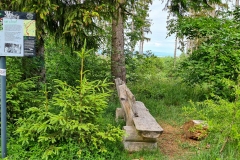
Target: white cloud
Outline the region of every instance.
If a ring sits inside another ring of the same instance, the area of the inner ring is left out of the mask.
[[[157,47],[163,46],[162,45],[162,43],[156,42],[153,44]]]

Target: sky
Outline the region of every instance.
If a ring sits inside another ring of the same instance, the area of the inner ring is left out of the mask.
[[[149,42],[144,41],[144,46],[143,48],[144,52],[148,50],[151,50],[155,55],[160,56],[172,56],[174,55],[175,37],[173,34],[171,37],[166,38],[167,34],[167,28],[166,30],[167,22],[166,23],[168,14],[167,11],[163,11],[163,9],[165,5],[166,2],[162,3],[162,1],[160,0],[153,0],[153,4],[150,6],[150,10],[149,19],[153,20],[152,21],[152,24],[150,29],[152,33],[146,34],[145,36],[151,39]],[[139,50],[139,45],[137,45],[135,50]],[[177,55],[181,55],[179,54],[181,53],[178,49],[177,54]]]

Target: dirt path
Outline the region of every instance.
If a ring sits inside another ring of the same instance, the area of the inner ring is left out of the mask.
[[[194,140],[188,139],[186,139],[181,128],[182,127],[175,127],[168,124],[164,122],[159,122],[159,123],[164,130],[163,134],[159,137],[158,142],[159,147],[162,153],[164,153],[168,158],[169,156],[169,160],[187,160],[190,155],[196,153],[192,150],[198,146],[199,142]]]

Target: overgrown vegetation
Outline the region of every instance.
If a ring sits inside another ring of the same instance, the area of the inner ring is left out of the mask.
[[[81,38],[81,44],[71,35],[77,32],[71,28],[69,33],[65,35],[65,40],[70,40],[71,46],[66,46],[60,38],[57,44],[50,34],[40,38],[45,38],[45,55],[33,58],[7,58],[8,71],[7,96],[8,118],[8,159],[68,159],[101,160],[114,159],[118,160],[145,159],[168,159],[161,151],[145,151],[134,153],[127,153],[122,146],[121,139],[124,134],[121,129],[125,122],[115,123],[114,118],[115,109],[119,107],[118,98],[114,90],[110,68],[111,60],[109,55],[95,55],[99,41],[90,38],[86,40],[90,43],[87,48],[95,47],[94,50],[86,50],[86,43],[81,51],[73,51],[73,45],[78,43],[76,48],[80,48],[84,44]],[[130,53],[126,54],[127,84],[138,100],[143,102],[158,122],[163,121],[172,125],[180,127],[183,123],[191,119],[199,119],[206,120],[209,126],[209,133],[206,139],[202,140],[198,147],[193,147],[185,143],[180,145],[184,148],[190,149],[194,153],[181,157],[181,159],[240,159],[240,133],[239,72],[240,36],[239,23],[240,11],[238,7],[232,12],[223,12],[217,16],[197,16],[193,17],[187,16],[170,22],[170,33],[177,33],[178,37],[192,40],[196,43],[187,54],[182,54],[178,59],[175,66],[173,57],[160,58],[153,55],[150,51],[146,54]],[[94,20],[90,17],[98,17],[95,11],[90,13],[84,10],[80,13],[87,13],[79,16],[84,19],[84,24]],[[77,36],[85,37],[85,31],[80,24],[81,33]],[[48,5],[54,11],[58,8],[53,4]],[[104,6],[98,6],[103,8],[93,8],[97,10],[104,11]],[[88,6],[92,4],[96,5],[93,1],[89,1]],[[43,10],[42,14],[47,16],[47,11]],[[102,29],[98,28],[94,33],[98,31],[102,33]],[[58,20],[61,14],[56,14]],[[206,149],[205,145],[212,146]],[[40,21],[45,21],[43,16]],[[72,10],[71,15],[76,13]],[[16,4],[21,3],[15,0]],[[42,70],[44,65],[46,70]],[[8,6],[4,4],[4,8]]]
[[[8,124],[9,139],[8,142],[8,159],[41,159],[106,159],[129,160],[134,158],[155,159],[168,159],[158,150],[153,152],[147,151],[128,154],[122,146],[121,139],[123,134],[121,128],[125,122],[114,122],[115,109],[120,106],[115,92],[112,92],[112,84],[105,80],[96,80],[92,76],[88,81],[88,71],[82,72],[78,69],[85,67],[84,62],[92,61],[91,51],[86,51],[83,49],[79,54],[78,65],[76,68],[75,78],[66,72],[66,79],[61,79],[47,78],[48,85],[41,84],[37,78],[31,78],[24,81],[20,78],[22,74],[21,70],[17,70],[13,67],[10,81],[12,88],[8,94],[9,99],[8,104],[9,109],[14,105],[16,110],[9,110],[9,115],[16,115],[16,117],[9,119],[12,124]],[[210,131],[208,137],[201,142],[200,146],[195,148],[186,144],[181,144],[197,154],[188,155],[179,158],[183,159],[190,156],[193,159],[233,159],[239,156],[239,122],[239,105],[238,98],[239,90],[233,81],[226,80],[221,82],[235,90],[235,101],[231,102],[215,96],[215,98],[210,100],[206,99],[210,92],[207,84],[201,84],[189,85],[183,81],[175,72],[179,69],[173,67],[173,57],[160,58],[147,53],[147,55],[135,55],[129,56],[127,63],[129,76],[128,85],[136,97],[136,99],[141,101],[145,104],[157,121],[163,121],[175,126],[180,126],[185,122],[191,119],[202,119],[207,121],[210,127]],[[61,59],[53,58],[49,58],[46,62],[49,67],[56,61],[61,64]],[[178,60],[178,65],[185,62],[188,57],[182,56]],[[17,65],[14,58],[9,58],[7,63],[12,64],[13,62]],[[20,93],[23,98],[9,98]],[[96,67],[104,68],[107,64],[101,63]],[[211,148],[207,150],[200,149],[210,144]],[[47,70],[47,75],[51,75],[56,78],[57,76]],[[102,58],[103,62],[109,60],[103,57],[98,57],[100,62]],[[45,52],[50,53],[55,51],[50,48]],[[74,54],[66,51],[65,54]]]
[[[80,52],[76,52],[81,59],[81,66],[76,74],[80,76],[76,86],[72,86],[60,80],[52,80],[56,83],[51,87],[54,88],[54,92],[49,100],[49,98],[47,85],[44,90],[39,90],[39,96],[45,97],[45,100],[38,98],[38,106],[31,104],[27,107],[19,108],[23,116],[18,116],[13,130],[14,138],[10,138],[10,142],[15,143],[13,150],[17,149],[21,145],[23,150],[20,153],[10,154],[9,159],[17,159],[20,157],[23,159],[37,159],[40,157],[43,159],[90,159],[106,159],[114,156],[108,150],[109,146],[121,141],[124,132],[118,127],[111,124],[100,123],[103,119],[102,115],[108,104],[108,99],[112,92],[110,88],[111,83],[107,82],[107,80],[97,80],[89,81],[83,71],[84,62],[85,56],[86,58],[91,51],[86,51],[84,47]],[[32,87],[31,83],[27,83],[24,88],[31,89]],[[21,89],[22,85],[16,85],[14,90]],[[25,102],[25,105],[29,105],[26,100],[22,98],[21,100]],[[16,111],[9,110],[11,114],[15,113]],[[27,94],[22,96],[30,98]],[[11,103],[19,101],[16,100],[12,100]],[[33,83],[34,81],[30,79],[28,81]]]
[[[190,17],[184,17],[177,20],[171,20],[169,24],[170,33],[175,32],[177,33],[179,37],[189,39],[190,41],[194,41],[195,45],[193,46],[193,50],[190,57],[183,62],[179,67],[180,75],[184,81],[190,85],[201,84],[207,84],[210,91],[208,96],[210,99],[212,94],[220,96],[225,99],[229,99],[230,101],[234,101],[234,96],[232,93],[231,86],[230,88],[225,85],[222,80],[225,78],[234,81],[236,84],[239,74],[239,66],[240,62],[239,55],[239,45],[240,41],[239,36],[239,19],[238,21],[239,13],[239,8],[233,11],[223,12],[219,13],[218,17],[204,16]]]

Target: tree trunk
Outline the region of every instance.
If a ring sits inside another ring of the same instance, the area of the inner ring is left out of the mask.
[[[236,0],[236,4],[235,2],[236,7],[239,7],[239,0]]]
[[[185,135],[186,138],[188,138],[196,140],[200,140],[206,137],[208,132],[208,123],[207,125],[206,121],[200,120],[190,120],[192,121],[185,122],[183,126],[183,131]]]
[[[176,64],[176,58],[177,58],[176,54],[177,50],[177,36],[176,34],[175,42],[174,55],[174,68]]]
[[[139,45],[139,54],[143,54],[143,49],[144,41],[142,40],[140,40]]]
[[[135,6],[134,8],[133,6],[132,11],[131,14],[132,12],[132,16],[131,29],[132,34],[135,30],[134,27],[134,20],[135,10]],[[130,47],[133,47],[131,49],[131,53],[133,53],[135,49],[135,45]],[[134,7],[135,4],[133,4]]]
[[[36,52],[36,56],[40,57],[39,58],[40,64],[39,73],[40,71],[39,75],[40,73],[40,80],[43,82],[47,81],[46,80],[46,71],[45,67],[44,63],[45,65],[44,52],[44,48],[45,50],[44,45],[44,41],[41,41],[39,45]]]
[[[113,78],[119,78],[124,81],[126,82],[126,71],[125,64],[124,45],[124,25],[123,21],[122,10],[119,4],[117,2],[116,10],[115,14],[112,21],[112,46],[111,65],[111,70]],[[117,1],[121,4],[124,3],[124,0],[119,0],[121,1]]]

